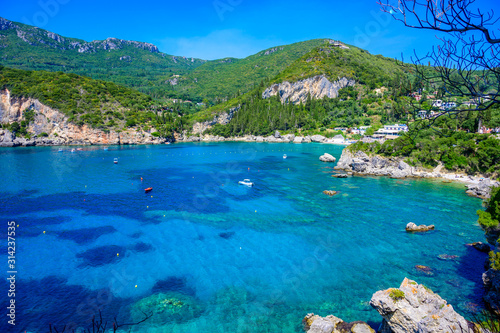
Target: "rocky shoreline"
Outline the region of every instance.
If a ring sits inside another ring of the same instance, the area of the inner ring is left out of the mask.
[[[43,104],[39,100],[25,97],[15,97],[10,95],[10,90],[6,89],[0,92],[0,124],[10,124],[16,122],[20,123],[25,120],[24,114],[26,110],[30,110],[34,111],[34,118],[26,128],[31,137],[29,138],[18,136],[8,130],[0,129],[0,147],[37,146],[80,145],[89,145],[93,144],[110,145],[145,144],[158,144],[165,143],[167,139],[153,136],[151,133],[156,131],[154,128],[147,132],[137,128],[131,128],[121,131],[95,129],[87,125],[79,126],[69,121],[67,116],[58,111]]]
[[[489,198],[492,187],[500,186],[499,182],[483,176],[474,176],[463,174],[449,172],[441,165],[432,170],[425,170],[410,166],[402,158],[390,157],[388,158],[376,155],[370,156],[362,151],[352,152],[348,149],[344,149],[335,169],[353,173],[355,175],[364,175],[387,176],[393,178],[432,178],[441,179],[445,182],[459,182],[464,183],[467,187],[466,194],[481,198]]]
[[[378,332],[388,333],[423,332],[468,332],[475,326],[454,310],[452,305],[428,288],[412,280],[405,278],[398,288],[391,288],[374,293],[369,303],[383,318]],[[303,320],[304,331],[308,333],[372,333],[376,332],[366,323],[361,321],[347,323],[333,315],[322,317],[309,313]]]

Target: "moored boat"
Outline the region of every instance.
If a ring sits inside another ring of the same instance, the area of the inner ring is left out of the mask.
[[[114,164],[118,164],[118,158],[114,158]]]
[[[146,188],[145,191],[144,189],[145,193],[151,192],[153,188],[152,187],[148,187],[150,188]]]
[[[255,184],[248,179],[245,179],[242,181],[237,182],[241,185],[251,186],[255,186],[253,185]]]

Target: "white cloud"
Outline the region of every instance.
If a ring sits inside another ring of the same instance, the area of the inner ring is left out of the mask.
[[[241,31],[232,29],[228,30],[220,30],[214,31],[205,36],[196,36],[188,38],[168,38],[161,40],[158,44],[161,51],[170,54],[180,56],[193,57],[208,60],[218,59],[228,57],[243,58],[256,53],[264,49],[275,46],[285,44],[284,42],[277,39],[260,39],[247,35]]]

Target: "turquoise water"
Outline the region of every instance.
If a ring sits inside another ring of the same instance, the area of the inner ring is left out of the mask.
[[[432,288],[464,315],[469,316],[482,306],[481,274],[485,256],[463,244],[485,239],[476,221],[475,211],[481,208],[481,200],[466,196],[463,185],[432,181],[361,177],[339,179],[331,177],[334,165],[320,162],[318,157],[326,151],[339,158],[343,147],[317,144],[199,144],[111,147],[107,152],[94,146],[73,153],[52,148],[0,149],[0,216],[4,222],[2,234],[6,239],[7,221],[17,222],[17,324],[14,331],[2,321],[0,331],[48,332],[49,322],[58,327],[87,327],[93,315],[100,310],[109,328],[115,316],[120,324],[143,319],[140,309],[156,310],[156,314],[145,322],[132,328],[132,332],[301,332],[301,320],[309,311],[322,315],[333,314],[347,321],[364,320],[376,327],[381,317],[367,304],[376,290],[399,286],[405,276]],[[420,224],[435,224],[437,230],[423,234],[407,234],[403,228],[410,221]],[[244,177],[256,182],[253,188],[237,185]],[[429,266],[433,272],[421,273],[415,265]],[[340,191],[331,198],[323,194],[324,189]],[[458,256],[453,260],[439,260],[441,254]],[[145,187],[153,187],[153,191],[145,195]],[[5,249],[0,257],[7,262]]]

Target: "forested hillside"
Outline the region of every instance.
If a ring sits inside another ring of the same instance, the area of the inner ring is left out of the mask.
[[[270,80],[265,80],[250,92],[208,109],[193,116],[191,121],[207,121],[215,115],[237,106],[242,106],[228,126],[216,126],[210,133],[226,136],[249,134],[260,135],[270,134],[277,129],[291,132],[317,130],[324,131],[338,127],[351,127],[377,125],[388,122],[406,120],[406,101],[400,97],[407,95],[412,78],[411,67],[403,66],[392,59],[372,55],[363,50],[354,47],[340,48],[328,40],[295,61],[283,71]],[[325,76],[332,82],[344,77],[355,81],[355,86],[342,89],[336,98],[325,97],[320,100],[309,98],[302,103],[283,103],[276,97],[266,99],[261,95],[265,89],[273,84],[286,81],[293,82],[319,75]]]
[[[34,71],[26,71],[0,66],[0,90],[8,89],[12,96],[37,98],[41,103],[58,110],[66,115],[70,121],[78,125],[86,124],[96,128],[107,130],[111,129],[119,131],[125,127],[140,125],[145,127],[152,126],[158,129],[163,137],[171,135],[173,130],[182,130],[182,122],[181,118],[165,109],[158,108],[151,97],[127,87],[123,87],[111,82],[96,80],[74,74],[68,74],[60,72]]]
[[[111,38],[101,41],[87,42],[79,39],[64,37],[52,32],[0,18],[0,63],[6,66],[19,69],[57,71],[88,76],[95,79],[110,81],[133,88],[148,95],[157,100],[172,98],[200,102],[206,97],[213,103],[233,97],[237,94],[247,92],[262,80],[273,77],[303,55],[324,42],[323,39],[314,40],[276,47],[261,52],[243,59],[227,58],[211,61],[170,55],[160,52],[156,46],[152,44]]]

